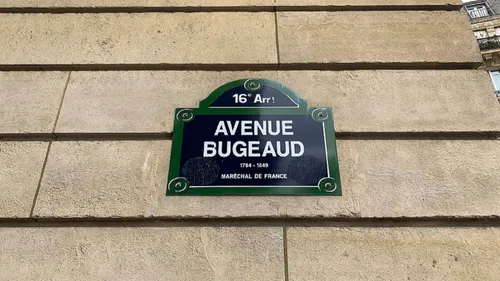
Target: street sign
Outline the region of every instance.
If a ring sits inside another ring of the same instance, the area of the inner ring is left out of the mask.
[[[173,140],[167,190],[167,195],[192,195],[209,196],[232,195],[342,195],[333,119],[332,108],[308,108],[306,101],[282,84],[270,80],[260,79],[244,79],[228,83],[218,88],[199,104],[199,108],[186,108],[176,109],[174,124]]]

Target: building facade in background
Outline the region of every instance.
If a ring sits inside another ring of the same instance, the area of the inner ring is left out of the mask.
[[[488,71],[492,81],[498,98],[500,99],[500,0],[476,0],[464,4],[464,8],[468,13],[474,34],[478,42],[484,62],[482,68]]]

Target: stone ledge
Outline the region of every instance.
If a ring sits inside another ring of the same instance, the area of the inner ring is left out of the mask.
[[[474,218],[500,215],[500,192],[498,188],[500,176],[500,160],[497,156],[500,152],[500,141],[480,140],[473,141],[457,140],[341,140],[338,145],[343,191],[343,197],[165,197],[170,147],[170,141],[76,142],[53,142],[39,194],[34,210],[34,217],[41,218],[229,218],[247,217],[264,218],[354,218],[447,217]]]
[[[72,72],[56,129],[56,134],[77,133],[89,134],[96,133],[171,133],[173,128],[173,117],[175,108],[195,107],[214,90],[221,85],[234,80],[252,77],[265,78],[278,81],[288,86],[309,102],[309,106],[323,106],[334,107],[336,132],[486,132],[491,131],[500,132],[500,106],[494,96],[494,91],[487,75],[484,71],[470,70],[362,70],[358,71],[268,71],[257,72],[243,71],[238,72],[168,71],[117,71],[95,72]]]
[[[276,5],[279,6],[453,6],[460,7],[464,4],[459,0],[276,0]]]
[[[379,228],[365,227],[363,228],[293,228],[288,230],[287,239],[288,264],[290,281],[307,281],[312,280],[321,281],[332,280],[332,275],[338,281],[365,280],[441,280],[445,281],[468,280],[497,280],[500,273],[500,228],[430,228],[426,227],[416,228]]]
[[[57,0],[46,0],[42,1],[34,0],[26,0],[21,2],[16,0],[3,0],[0,4],[0,8],[71,8],[78,7],[89,8],[112,7],[194,7],[198,8],[209,7],[250,7],[254,6],[269,7],[277,6],[282,7],[298,6],[303,7],[310,7],[321,6],[325,7],[360,6],[418,6],[434,6],[446,8],[450,6],[457,7],[461,7],[462,3],[458,0],[332,0],[255,0],[206,0],[202,1],[178,0],[171,1],[157,0],[116,0],[112,1],[96,0],[82,0],[73,2]]]
[[[166,280],[177,281],[196,280],[233,280],[284,281],[283,228],[249,227],[238,228],[232,227],[164,227],[160,226],[138,227],[93,227],[88,225],[83,227],[23,227],[19,228],[5,227],[0,228],[0,259],[2,263],[2,280]]]

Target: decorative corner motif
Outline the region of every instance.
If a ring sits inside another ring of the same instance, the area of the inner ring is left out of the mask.
[[[171,180],[168,185],[168,190],[178,193],[181,193],[187,191],[189,187],[189,184],[186,178],[180,177],[178,177]]]
[[[193,120],[195,116],[194,111],[191,109],[182,109],[177,113],[177,117],[176,115],[177,120],[185,122],[189,122]]]
[[[331,117],[328,109],[324,108],[317,108],[312,111],[311,115],[314,120],[320,122],[325,122],[329,120],[330,120]]]
[[[335,192],[338,187],[338,186],[335,179],[333,178],[324,178],[319,181],[318,186],[320,190],[325,192],[330,193]]]
[[[262,85],[258,79],[249,79],[244,82],[244,88],[249,91],[253,92],[258,90],[261,89]]]

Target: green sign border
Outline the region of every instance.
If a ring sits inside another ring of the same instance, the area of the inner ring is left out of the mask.
[[[175,112],[173,137],[166,195],[171,196],[185,196],[189,195],[202,196],[252,195],[303,195],[326,196],[341,196],[342,192],[333,119],[333,110],[329,108],[308,108],[306,101],[302,99],[293,91],[287,87],[275,81],[264,79],[241,79],[226,84],[213,91],[207,98],[200,102],[199,108],[177,108]],[[313,119],[323,123],[325,135],[328,160],[328,169],[329,177],[320,180],[317,187],[293,186],[295,187],[273,186],[243,187],[236,187],[218,186],[198,188],[190,188],[188,181],[180,176],[180,159],[181,159],[184,124],[201,115],[285,115],[312,115]],[[211,104],[225,92],[233,88],[245,85],[246,90],[253,91],[247,87],[248,82],[254,82],[277,89],[298,104],[298,108],[270,108],[260,107],[226,108],[221,107],[210,108]]]

